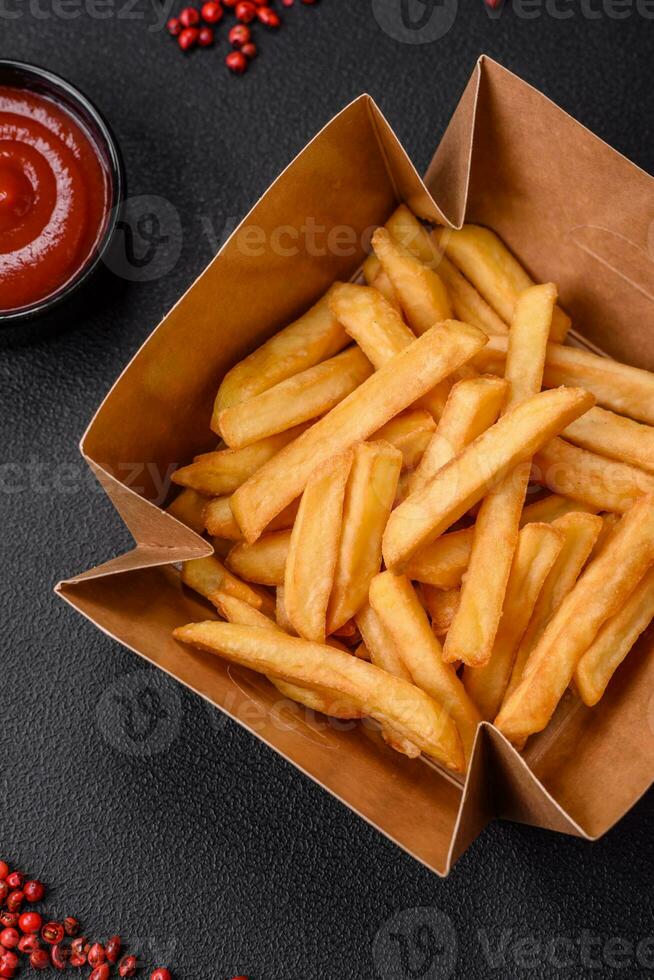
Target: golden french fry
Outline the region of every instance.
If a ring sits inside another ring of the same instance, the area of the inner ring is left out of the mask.
[[[373,279],[369,285],[379,291],[397,312],[401,314],[401,309],[399,301],[393,285],[384,270],[380,268],[377,269]]]
[[[413,343],[415,336],[394,307],[375,289],[353,284],[341,284],[332,292],[331,305],[333,311],[345,328],[377,370],[384,366],[395,356]],[[455,379],[445,378],[420,399],[420,404],[436,418],[442,413],[451,387]]]
[[[377,667],[411,682],[411,676],[400,656],[395,645],[395,641],[385,628],[377,615],[367,601],[358,612],[355,618],[357,625],[370,656],[371,662]]]
[[[302,492],[311,474],[323,461],[365,439],[471,357],[487,340],[482,333],[469,325],[446,322],[424,334],[369,378],[329,413],[265,464],[232,495],[231,508],[246,540],[253,542],[277,514]],[[564,420],[564,426],[580,413],[574,413]],[[589,401],[582,410],[591,406]]]
[[[282,530],[263,535],[252,545],[240,541],[232,547],[226,558],[226,566],[241,578],[262,585],[275,587],[283,584],[287,557],[290,545],[291,530]]]
[[[381,564],[381,540],[394,500],[402,463],[402,453],[386,442],[359,443],[354,450],[354,457],[346,488],[343,506],[341,531],[331,593],[327,610],[327,633],[332,634],[352,618],[367,599],[370,582],[379,571]]]
[[[437,428],[423,455],[419,465],[409,481],[409,491],[413,492],[426,484],[436,472],[496,421],[507,394],[508,383],[500,378],[486,376],[459,381],[452,387]]]
[[[268,676],[269,681],[286,697],[297,702],[312,710],[344,719],[360,718],[362,713],[360,707],[350,700],[325,689],[309,688],[287,682],[273,676]],[[221,592],[212,593],[211,600],[223,617],[230,623],[247,626],[270,629],[276,628],[276,624],[266,616],[242,600]]]
[[[331,288],[323,297],[300,318],[274,335],[254,352],[233,367],[225,376],[217,392],[211,426],[218,433],[218,416],[221,411],[237,403],[248,400],[288,378],[331,357],[348,345],[348,338],[340,324],[331,312],[330,301]]]
[[[393,418],[372,435],[369,439],[386,441],[401,451],[403,458],[403,469],[411,471],[417,466],[436,428],[433,416],[427,411],[423,409],[410,409]]]
[[[638,638],[651,622],[654,615],[654,570],[650,569],[641,580],[621,608],[602,626],[588,650],[584,653],[576,667],[574,675],[575,685],[584,703],[592,707],[600,701],[612,676],[630,651]]]
[[[354,650],[354,655],[358,658],[366,661],[371,662],[370,654],[364,642],[362,640],[357,646]]]
[[[654,562],[654,496],[641,497],[625,515],[602,553],[588,566],[554,614],[528,661],[519,685],[503,705],[494,723],[510,741],[521,744],[532,734],[541,730],[546,726],[571,679],[578,662],[593,642],[601,626],[618,612],[645,573]]]
[[[425,607],[430,617],[432,629],[437,637],[444,636],[448,631],[459,603],[460,595],[460,588],[439,589],[429,585],[422,585],[421,592]]]
[[[372,236],[372,245],[384,271],[390,280],[406,317],[414,333],[420,335],[437,323],[452,318],[452,310],[446,290],[438,274],[413,256],[406,250],[395,244],[386,229],[378,228]]]
[[[444,284],[456,318],[478,327],[488,334],[507,334],[508,326],[495,312],[445,255],[427,231],[405,205],[400,205],[384,225],[395,242],[438,274]],[[374,285],[380,269],[379,261],[373,253],[364,264],[364,275],[369,284]]]
[[[590,556],[604,525],[602,517],[580,512],[571,512],[554,520],[553,525],[563,536],[563,545],[542,587],[525,631],[519,642],[509,678],[501,699],[496,705],[494,715],[498,713],[502,700],[507,700],[520,682],[527,662],[532,651],[540,639],[549,621],[565,597],[571,590]]]
[[[308,425],[301,425],[270,436],[241,449],[225,449],[200,455],[196,457],[193,463],[177,470],[172,477],[173,482],[211,497],[229,495],[268,460],[303,431]]]
[[[551,388],[563,385],[581,386],[590,391],[595,397],[597,404],[614,412],[654,426],[654,374],[650,372],[577,348],[549,342],[547,350],[543,381],[543,386]],[[502,365],[506,356],[507,338],[494,336],[489,338],[488,345],[481,354],[476,356],[474,364],[481,370],[502,373]]]
[[[460,230],[439,229],[433,234],[449,259],[458,267],[506,323],[511,323],[519,296],[535,283],[497,235],[489,229],[474,225],[466,225]],[[569,316],[557,305],[552,318],[551,331],[552,340],[563,341],[571,325]]]
[[[312,475],[306,485],[292,532],[286,561],[284,584],[284,600],[287,614],[296,632],[304,638],[318,642],[325,642],[327,609],[337,563],[342,522],[345,490],[353,460],[353,451],[349,450],[323,463]]]
[[[573,445],[560,438],[554,438],[533,456],[533,473],[536,480],[556,492],[598,509],[623,514],[639,496],[654,492],[654,475],[624,463],[598,455]]]
[[[606,513],[602,515],[602,525],[596,540],[592,551],[590,555],[591,560],[598,556],[608,542],[619,523],[622,515],[610,513]]]
[[[444,534],[427,547],[420,550],[407,564],[406,573],[409,578],[442,589],[450,589],[459,586],[468,565],[474,532],[474,527]],[[568,512],[593,512],[593,509],[555,494],[524,507],[520,520],[521,527],[528,523],[539,522],[549,523]]]
[[[481,718],[453,669],[443,662],[440,644],[432,631],[426,614],[409,580],[404,576],[397,576],[390,572],[382,572],[373,579],[370,588],[370,604],[395,642],[397,651],[411,674],[414,683],[445,708],[455,721],[462,741],[467,762],[469,761],[477,726]]]
[[[322,415],[341,401],[371,375],[373,368],[363,352],[355,345],[332,358],[291,377],[247,401],[228,407],[219,413],[220,430],[227,445],[233,448],[245,447],[276,433],[282,432]]]
[[[625,418],[605,409],[595,406],[584,415],[567,427],[562,434],[567,440],[580,447],[640,468],[650,473],[654,473],[654,427]]]
[[[204,497],[203,523],[209,533],[217,537],[233,541],[243,541],[243,535],[234,517],[231,507],[231,497],[220,497],[207,502]],[[299,499],[293,501],[271,520],[266,529],[267,533],[292,527],[296,517],[299,504]]]
[[[204,512],[207,502],[206,497],[202,496],[193,489],[183,489],[168,506],[166,510],[169,514],[199,534],[203,532],[205,527]]]
[[[415,686],[351,655],[301,639],[288,636],[275,629],[268,630],[219,622],[203,622],[179,627],[174,632],[175,638],[204,650],[218,654],[240,665],[296,683],[332,690],[360,704],[364,712],[418,746],[421,751],[455,772],[463,771],[465,763],[461,742],[454,723],[444,709]]]
[[[243,582],[226,569],[222,563],[215,555],[187,561],[182,564],[181,580],[187,586],[211,601],[211,595],[218,591],[224,591],[241,599],[260,611],[264,611],[264,601],[262,595]]]
[[[510,473],[492,490],[482,503],[476,520],[471,554],[458,608],[445,642],[444,655],[447,662],[461,661],[472,666],[483,666],[490,658],[502,611],[502,607],[518,537],[520,519],[529,480],[528,467]],[[510,330],[505,379],[510,383],[505,410],[510,411],[540,391],[547,343],[556,296],[556,289],[552,283],[528,288],[518,297]]]
[[[391,514],[383,539],[384,560],[389,568],[403,567],[421,548],[433,541],[488,492],[490,486],[526,459],[558,432],[592,405],[592,395],[581,389],[560,388],[535,395],[508,412],[437,473],[427,486],[408,497]]]
[[[280,629],[289,634],[293,635],[297,635],[287,613],[285,601],[284,586],[277,586],[276,593],[275,620]]]
[[[485,720],[491,721],[497,715],[508,683],[517,649],[544,583],[564,544],[564,535],[553,524],[527,524],[520,532],[511,567],[502,610],[502,617],[496,634],[490,659],[484,667],[464,667],[463,682],[469,695]]]

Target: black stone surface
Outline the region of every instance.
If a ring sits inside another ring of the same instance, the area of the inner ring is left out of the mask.
[[[181,215],[181,230],[165,254],[179,257],[163,277],[114,289],[64,334],[0,350],[2,605],[0,689],[0,853],[50,883],[49,912],[76,915],[99,937],[118,931],[145,952],[148,965],[168,963],[177,978],[225,978],[242,973],[255,980],[403,980],[413,978],[652,976],[654,966],[651,875],[654,808],[651,794],[597,845],[509,824],[491,825],[443,882],[426,871],[247,734],[178,686],[148,671],[167,713],[150,738],[134,743],[127,729],[104,711],[103,694],[128,685],[137,733],[143,721],[131,676],[144,670],[143,663],[99,632],[52,595],[54,581],[118,553],[130,543],[126,530],[81,467],[76,442],[115,377],[163,314],[213,255],[217,243],[317,129],[353,97],[366,90],[376,98],[419,168],[425,168],[480,52],[487,52],[530,81],[647,171],[652,171],[654,102],[651,10],[627,0],[558,5],[571,16],[563,20],[533,3],[491,19],[479,0],[461,0],[452,30],[431,44],[403,45],[380,29],[371,0],[323,0],[314,7],[295,4],[278,36],[261,36],[261,55],[247,76],[235,80],[222,67],[227,44],[184,58],[162,32],[150,29],[162,12],[158,0],[80,7],[8,0],[0,12],[0,55],[43,64],[77,84],[101,106],[118,134],[133,195],[162,195]],[[401,965],[402,945],[411,956]]]

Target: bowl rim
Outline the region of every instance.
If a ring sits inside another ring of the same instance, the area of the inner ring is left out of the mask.
[[[86,283],[96,271],[106,253],[117,226],[126,190],[126,178],[123,158],[113,131],[105,117],[92,100],[78,88],[61,76],[41,66],[12,59],[0,58],[0,73],[5,69],[9,69],[28,79],[45,83],[56,97],[57,92],[67,97],[63,107],[74,115],[74,105],[84,111],[76,121],[81,124],[89,140],[97,145],[100,141],[88,130],[83,113],[87,114],[96,126],[105,145],[110,174],[110,198],[107,209],[108,219],[102,235],[91,254],[77,272],[56,291],[45,298],[20,308],[0,312],[0,328],[29,320],[49,312],[66,301]]]

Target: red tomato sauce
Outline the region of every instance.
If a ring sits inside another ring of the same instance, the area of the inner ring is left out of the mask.
[[[93,254],[107,222],[110,196],[109,176],[96,148],[82,127],[65,109],[49,98],[26,89],[0,86],[0,312],[12,311],[46,299],[71,280]]]

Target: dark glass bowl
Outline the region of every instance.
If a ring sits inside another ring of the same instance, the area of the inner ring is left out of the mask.
[[[79,302],[87,292],[85,288],[98,271],[116,229],[125,195],[125,174],[121,155],[114,136],[104,117],[88,98],[64,79],[40,67],[14,61],[0,59],[0,86],[10,86],[29,90],[50,98],[69,112],[87,134],[102,161],[109,178],[109,194],[106,223],[102,235],[95,248],[75,275],[48,297],[23,307],[4,312],[0,310],[0,328],[16,327],[28,321],[56,323],[65,315],[69,315],[69,305],[73,298]]]

